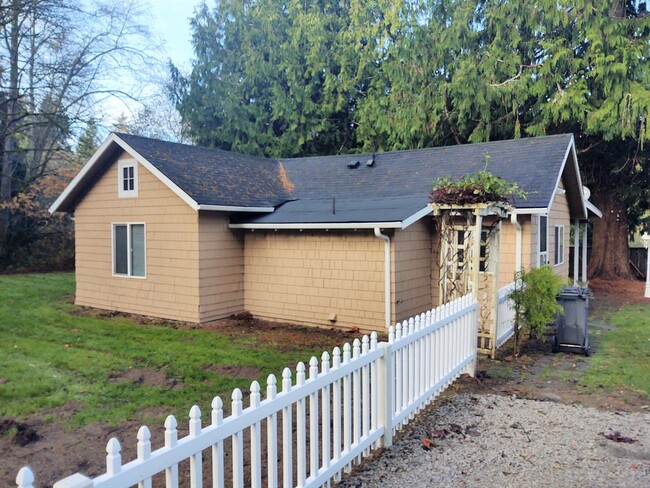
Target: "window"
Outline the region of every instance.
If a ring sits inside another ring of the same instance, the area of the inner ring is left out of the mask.
[[[543,266],[549,263],[548,255],[548,217],[543,215],[538,217],[539,238],[538,249],[538,266]]]
[[[142,277],[146,277],[145,242],[145,224],[113,224],[113,274],[117,276]]]
[[[137,162],[133,160],[124,160],[119,162],[118,167],[118,197],[124,198],[125,197],[138,197],[138,179]]]
[[[559,225],[555,227],[555,239],[554,252],[555,254],[554,259],[554,263],[556,266],[564,263],[564,225]]]

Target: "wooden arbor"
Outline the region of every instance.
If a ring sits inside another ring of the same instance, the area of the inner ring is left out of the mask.
[[[434,260],[438,268],[433,267],[433,279],[437,281],[438,304],[443,304],[469,293],[478,301],[479,309],[478,351],[494,357],[496,349],[500,240],[501,221],[506,217],[510,209],[508,205],[501,203],[486,203],[463,205],[441,205],[432,203],[436,244],[433,250],[439,254]]]

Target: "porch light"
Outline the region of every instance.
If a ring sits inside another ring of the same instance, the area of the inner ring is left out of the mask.
[[[650,234],[649,236],[646,230],[642,236],[641,239],[644,247],[647,251],[646,281],[644,297],[646,298],[650,298]]]

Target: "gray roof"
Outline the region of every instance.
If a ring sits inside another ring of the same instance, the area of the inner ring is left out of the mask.
[[[360,197],[344,196],[321,198],[303,198],[285,203],[271,213],[254,216],[247,214],[233,215],[230,223],[237,224],[251,223],[268,225],[275,224],[356,223],[401,222],[426,207],[428,202],[428,195],[408,195],[382,197],[376,196]]]
[[[293,189],[292,196],[299,201],[281,205],[272,215],[238,216],[233,223],[270,224],[309,223],[402,221],[427,205],[433,182],[436,178],[446,176],[456,179],[484,169],[489,155],[488,170],[496,175],[517,184],[527,195],[527,199],[515,198],[512,204],[519,209],[546,208],[550,202],[572,138],[570,134],[503,141],[381,153],[375,154],[372,167],[366,163],[374,158],[372,154],[324,156],[280,160]],[[331,212],[331,200],[336,199],[336,215]],[[359,166],[351,170],[348,165],[358,162]]]
[[[107,140],[52,207],[50,211],[70,211],[124,148],[138,154],[180,190],[179,194],[197,210],[206,205],[245,212],[231,215],[233,224],[292,224],[401,222],[426,208],[434,179],[442,176],[457,178],[483,170],[488,159],[490,172],[516,184],[527,193],[527,199],[515,198],[513,205],[519,209],[536,209],[549,207],[572,140],[572,134],[567,134],[503,141],[371,154],[324,156],[276,160],[249,156],[221,150],[174,143],[125,134],[116,134]],[[567,193],[572,214],[580,216],[584,208],[579,189]],[[565,174],[573,182],[580,182],[574,165],[566,165]],[[260,214],[259,211],[273,208],[274,212]]]
[[[215,149],[168,142],[126,134],[115,134],[146,159],[200,205],[209,205],[251,207],[277,206],[291,198],[289,192],[283,187],[279,163],[275,160],[251,156]]]

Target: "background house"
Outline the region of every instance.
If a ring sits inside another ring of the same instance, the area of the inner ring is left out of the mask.
[[[509,215],[499,223],[501,246],[487,258],[499,261],[497,284],[511,283],[516,270],[549,263],[557,274],[568,276],[570,226],[588,219],[573,141],[571,134],[477,144],[384,153],[273,160],[121,134],[112,133],[50,209],[75,213],[77,304],[186,321],[205,322],[246,310],[261,318],[327,326],[333,325],[385,331],[386,326],[437,305],[440,299],[440,257],[429,199],[432,183],[439,176],[458,177],[483,170],[489,158],[489,171],[517,184],[528,194],[526,199],[515,198]]]

